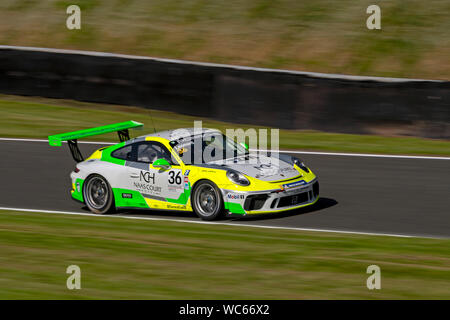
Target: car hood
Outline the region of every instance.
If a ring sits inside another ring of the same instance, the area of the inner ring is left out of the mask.
[[[271,157],[260,155],[247,155],[229,159],[221,160],[210,162],[208,164],[221,166],[223,168],[232,169],[240,172],[248,176],[264,181],[274,181],[290,179],[301,176],[301,173],[294,168],[293,164],[276,157]]]

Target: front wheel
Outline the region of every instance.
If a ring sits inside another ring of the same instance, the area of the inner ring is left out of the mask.
[[[114,210],[113,203],[113,194],[111,188],[105,178],[99,175],[91,175],[86,181],[83,187],[83,197],[87,206],[92,213],[101,214],[109,213]]]
[[[193,194],[191,199],[193,208],[196,214],[203,220],[213,220],[217,219],[222,216],[223,212],[223,200],[220,192],[216,185],[209,181],[205,180],[197,183],[194,189]]]

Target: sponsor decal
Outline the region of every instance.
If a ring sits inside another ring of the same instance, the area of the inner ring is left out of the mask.
[[[242,194],[228,193],[227,196],[228,199],[235,200],[244,199],[244,195]]]
[[[167,208],[170,209],[186,209],[186,206],[184,205],[172,205],[171,204],[167,205]]]
[[[134,182],[134,187],[135,187],[137,191],[144,193],[155,194],[160,194],[161,192],[161,188],[162,187],[144,183]]]
[[[146,181],[144,182],[149,183],[151,182],[153,185],[155,182],[155,173],[151,173],[147,171],[140,171],[140,181]]]
[[[189,176],[190,170],[185,170],[185,173],[184,174],[186,177]]]
[[[185,176],[184,179],[184,188],[185,190],[189,190],[189,180],[188,176]]]
[[[155,184],[155,173],[153,173],[146,171],[141,171],[143,170],[140,171],[139,180],[141,182],[133,182],[133,185],[136,190],[142,193],[146,193],[154,195],[157,195],[161,193],[161,187],[153,185]],[[123,195],[122,193],[122,197],[124,198],[128,197]],[[132,198],[131,194],[128,198]],[[133,178],[138,178],[137,176]]]
[[[300,187],[307,185],[307,183],[303,180],[301,180],[299,181],[286,184],[284,184],[280,187],[284,190]]]
[[[184,178],[184,188],[185,190],[189,190],[189,179],[186,175]]]
[[[171,192],[178,192],[184,188],[184,186],[182,185],[168,185],[168,191]]]
[[[122,193],[122,198],[126,198],[131,199],[132,198],[132,194],[128,193]]]

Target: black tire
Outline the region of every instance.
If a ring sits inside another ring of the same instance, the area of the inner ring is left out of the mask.
[[[218,219],[222,216],[224,212],[223,207],[223,201],[222,196],[220,191],[215,184],[207,180],[203,180],[196,183],[191,197],[191,201],[194,212],[203,220],[209,221]]]
[[[114,203],[114,198],[111,187],[105,178],[99,175],[95,174],[89,176],[84,183],[83,188],[83,198],[85,203],[91,212],[98,214],[102,214],[111,213],[115,210]]]

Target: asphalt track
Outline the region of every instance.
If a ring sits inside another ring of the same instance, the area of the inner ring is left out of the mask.
[[[340,156],[329,154],[306,154],[300,156],[319,177],[321,189],[321,199],[313,206],[281,214],[241,219],[226,220],[231,223],[283,227],[291,227],[405,235],[450,238],[450,160],[436,159],[368,157],[360,156]],[[71,157],[67,146],[51,147],[45,142],[0,141],[0,171],[2,180],[0,184],[0,207],[71,211],[86,213],[86,208],[70,199],[70,181],[69,174],[75,164]],[[151,211],[133,211],[119,214],[128,216],[167,217],[172,219],[199,220],[194,214]],[[81,144],[80,148],[85,155],[100,147],[100,145]]]

